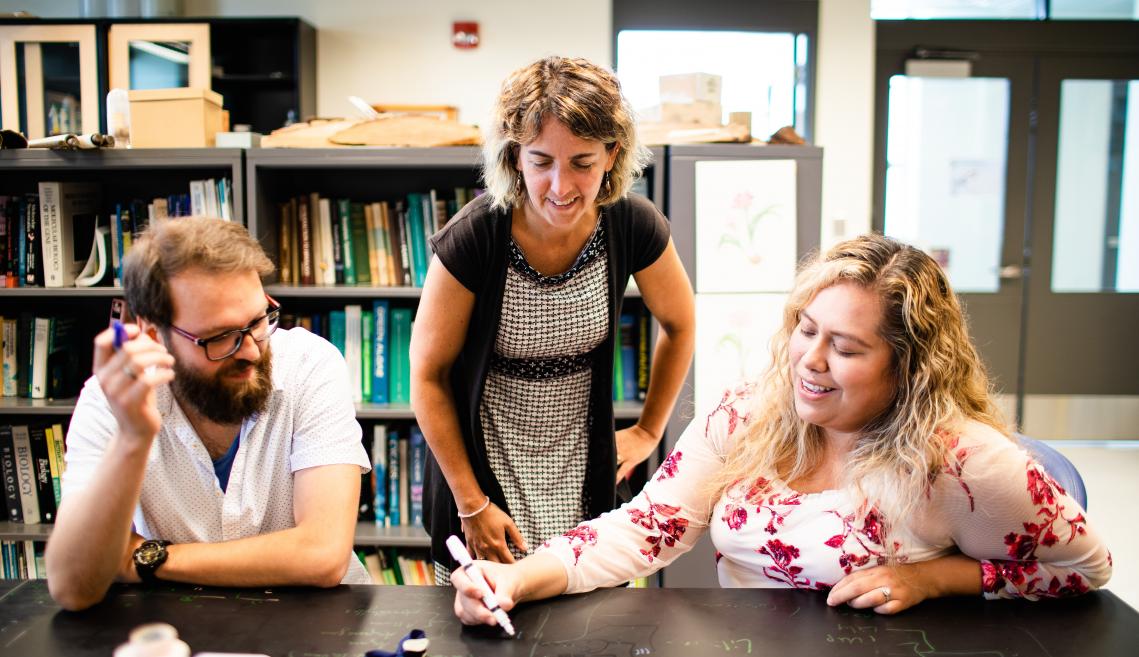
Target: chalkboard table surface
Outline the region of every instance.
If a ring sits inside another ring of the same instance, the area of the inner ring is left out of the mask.
[[[63,612],[51,599],[43,580],[0,585],[0,655],[51,657],[108,656],[136,625],[162,621],[174,625],[194,651],[249,652],[285,657],[358,656],[371,649],[393,650],[398,639],[415,627],[427,631],[430,656],[615,656],[772,655],[777,657],[891,655],[925,657],[1057,657],[1065,655],[1135,655],[1139,649],[1139,614],[1110,592],[1102,591],[1069,600],[1030,602],[957,598],[928,601],[895,617],[826,606],[824,594],[804,591],[749,589],[610,589],[523,606],[510,613],[520,634],[514,639],[501,638],[493,629],[464,629],[452,614],[452,592],[449,588],[419,587],[343,586],[331,589],[219,589],[181,586],[141,587],[116,585],[103,603],[83,612]]]

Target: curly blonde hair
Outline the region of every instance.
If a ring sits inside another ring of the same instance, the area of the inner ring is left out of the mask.
[[[786,482],[808,475],[820,464],[825,451],[823,430],[802,420],[796,413],[788,347],[803,310],[821,290],[840,283],[852,283],[877,295],[884,310],[879,332],[892,351],[890,375],[897,386],[894,397],[885,411],[865,426],[849,457],[842,486],[851,489],[861,501],[861,515],[875,509],[888,525],[902,530],[926,496],[933,479],[945,464],[954,462],[943,436],[962,420],[972,419],[990,426],[1008,436],[1009,430],[994,402],[986,370],[968,332],[965,314],[941,267],[923,251],[881,235],[866,235],[841,243],[803,263],[785,307],[782,326],[772,341],[772,364],[761,381],[760,392],[715,484],[719,492],[738,482],[752,482],[759,473],[774,473]],[[893,555],[892,541],[883,542],[889,555]]]
[[[549,116],[561,122],[578,138],[603,142],[607,150],[618,149],[613,168],[609,171],[609,185],[603,185],[596,200],[598,206],[610,205],[625,196],[650,159],[650,152],[638,143],[633,112],[622,94],[619,81],[612,72],[585,59],[551,56],[539,60],[510,74],[503,84],[484,138],[483,151],[483,178],[493,207],[504,210],[522,205],[526,191],[517,184],[517,164],[520,147],[538,138],[544,120]]]

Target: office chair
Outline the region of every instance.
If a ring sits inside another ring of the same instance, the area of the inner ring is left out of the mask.
[[[1087,495],[1083,480],[1077,469],[1067,457],[1046,443],[1017,433],[1015,437],[1019,443],[1044,469],[1072,498],[1078,502],[1085,511],[1087,510]]]

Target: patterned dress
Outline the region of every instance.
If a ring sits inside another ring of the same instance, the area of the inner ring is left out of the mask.
[[[1052,597],[1078,594],[1103,585],[1111,575],[1111,555],[1087,521],[1082,508],[1017,445],[986,425],[969,421],[957,434],[944,434],[950,453],[920,512],[896,524],[900,530],[885,536],[886,520],[873,509],[861,515],[850,491],[835,489],[812,494],[799,493],[777,478],[761,476],[731,487],[716,501],[705,493],[744,426],[756,387],[747,385],[725,392],[716,409],[692,422],[643,491],[628,503],[547,542],[543,548],[561,559],[566,568],[569,594],[613,585],[663,568],[693,546],[708,531],[716,548],[716,568],[722,587],[784,587],[825,590],[853,571],[886,563],[886,540],[894,541],[899,561],[912,563],[960,552],[980,561],[984,597]]]
[[[609,328],[608,265],[604,218],[599,218],[596,229],[567,272],[546,277],[530,266],[520,248],[511,239],[502,313],[479,412],[489,463],[502,489],[512,518],[528,545],[537,546],[541,540],[567,531],[586,518],[585,481],[591,417],[589,401],[594,362],[593,353],[606,339]],[[443,564],[435,563],[437,584],[447,584],[449,573]],[[510,545],[516,559],[526,555]]]

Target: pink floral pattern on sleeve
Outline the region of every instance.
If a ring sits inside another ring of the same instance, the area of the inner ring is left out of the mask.
[[[580,559],[582,552],[586,546],[590,546],[596,544],[597,540],[597,533],[594,527],[586,523],[583,523],[562,535],[568,541],[574,556],[574,565],[576,566]],[[548,547],[550,543],[543,544]]]
[[[755,388],[754,382],[740,385],[733,389],[725,390],[717,407],[707,416],[704,429],[705,436],[709,433],[713,420],[721,413],[727,414],[727,426],[726,435],[731,435],[741,426],[746,424],[748,415],[739,412],[737,406],[738,402],[751,396]]]
[[[640,549],[640,553],[646,556],[649,563],[659,556],[663,547],[673,548],[688,529],[689,523],[687,518],[677,516],[681,507],[664,504],[655,504],[646,494],[645,499],[648,503],[648,511],[630,507],[625,510],[630,517],[631,522],[651,531],[644,539],[651,547]]]
[[[677,450],[673,450],[664,461],[658,469],[654,478],[657,482],[673,478],[677,475],[679,464],[683,457],[682,451]]]
[[[1088,583],[1079,573],[1069,572],[1063,577],[1049,573],[1040,566],[1036,550],[1055,546],[1062,542],[1068,545],[1087,532],[1085,516],[1078,509],[1071,513],[1062,502],[1065,491],[1037,464],[1029,459],[1027,463],[1027,490],[1036,509],[1036,520],[1022,523],[1023,531],[1010,532],[1003,538],[1009,560],[982,560],[982,579],[983,593],[1033,598],[1042,597],[1061,597],[1083,594],[1091,589]]]

